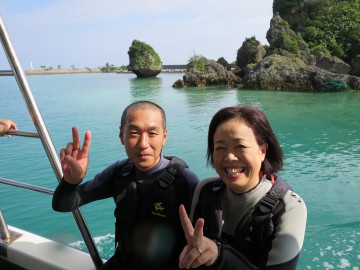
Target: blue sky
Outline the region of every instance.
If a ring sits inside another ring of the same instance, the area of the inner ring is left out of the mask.
[[[236,54],[245,39],[254,36],[263,44],[267,44],[266,35],[272,16],[272,1],[234,0],[127,0],[0,0],[0,13],[5,23],[22,66],[25,70],[30,68],[30,62],[35,69],[43,65],[56,67],[60,65],[64,68],[73,65],[78,68],[103,66],[107,62],[116,66],[127,65],[129,61],[127,52],[133,40],[137,39],[151,45],[160,56],[163,64],[186,64],[189,58],[195,54],[215,60],[222,56],[229,62],[236,60]],[[0,55],[0,69],[7,69],[9,66],[2,49]]]

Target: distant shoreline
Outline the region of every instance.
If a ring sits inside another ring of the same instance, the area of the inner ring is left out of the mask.
[[[48,70],[40,69],[26,70],[25,73],[27,75],[41,75],[60,74],[68,74],[87,73],[102,73],[102,71],[98,68],[63,68],[59,69],[54,69]]]
[[[40,69],[26,70],[24,71],[26,75],[47,75],[66,74],[73,74],[94,73],[106,73],[106,72],[102,72],[99,68],[63,68],[61,69],[54,69],[48,70]],[[160,72],[163,73],[185,73],[186,69],[164,69]],[[13,71],[9,70],[0,70],[0,76],[11,76]],[[119,70],[112,72],[108,72],[109,73],[127,74],[131,74],[133,72],[126,70]]]

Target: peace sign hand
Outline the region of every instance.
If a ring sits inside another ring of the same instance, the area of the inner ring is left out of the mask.
[[[208,238],[203,236],[204,219],[201,218],[197,220],[194,228],[187,214],[184,206],[180,205],[179,209],[179,213],[182,225],[185,235],[187,241],[187,245],[185,246],[179,257],[179,268],[186,268],[184,269],[196,268],[202,265],[210,266],[214,263],[218,255],[218,249],[216,245],[212,240]]]
[[[60,157],[62,169],[64,176],[65,181],[71,184],[79,184],[85,176],[87,169],[89,157],[89,152],[91,141],[91,135],[90,131],[86,131],[82,148],[80,150],[80,141],[78,129],[76,127],[72,127],[72,133],[73,141],[67,144],[66,148],[61,149],[60,153]]]

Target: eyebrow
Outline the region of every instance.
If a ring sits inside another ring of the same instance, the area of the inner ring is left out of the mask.
[[[247,139],[245,138],[234,138],[236,139],[232,139],[232,141],[239,142],[244,142],[245,141],[246,143]],[[224,143],[226,142],[222,139],[219,140],[215,141],[214,140],[214,144],[219,143]]]
[[[151,126],[146,129],[147,130],[161,130],[163,129],[161,125],[160,127],[155,126]],[[129,124],[127,128],[130,129],[136,129],[140,130],[141,128],[138,126],[133,124]]]

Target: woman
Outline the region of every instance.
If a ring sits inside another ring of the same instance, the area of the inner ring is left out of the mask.
[[[289,270],[296,269],[304,238],[307,213],[305,203],[281,178],[275,175],[283,166],[283,154],[278,141],[265,115],[257,108],[250,106],[225,107],[215,114],[209,126],[207,160],[216,170],[219,176],[205,179],[198,184],[193,199],[191,214],[192,219],[195,224],[194,228],[183,207],[179,209],[181,220],[187,241],[187,245],[180,255],[179,267],[187,269],[201,267],[212,269],[258,269]]]

